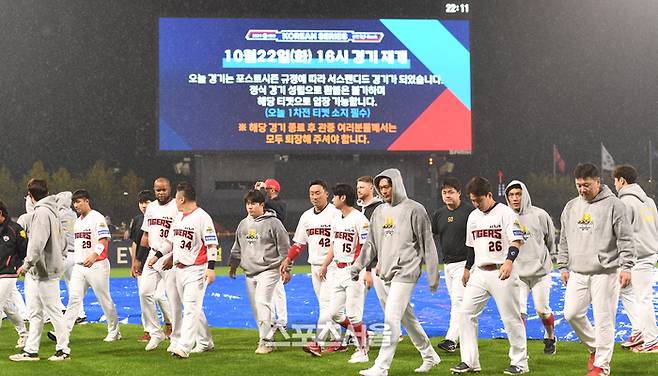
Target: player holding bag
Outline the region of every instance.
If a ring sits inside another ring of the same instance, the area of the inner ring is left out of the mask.
[[[274,348],[273,339],[274,332],[272,328],[273,296],[275,287],[280,280],[279,266],[287,254],[290,247],[288,234],[280,220],[270,211],[264,211],[265,196],[259,191],[252,190],[245,195],[244,200],[248,216],[240,222],[236,231],[236,237],[231,252],[229,277],[235,278],[237,265],[241,266],[246,276],[246,284],[253,313],[259,332],[259,344],[255,354],[267,354],[272,352]]]

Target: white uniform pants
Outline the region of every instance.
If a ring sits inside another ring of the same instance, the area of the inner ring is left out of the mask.
[[[67,254],[66,262],[63,277],[64,277],[64,281],[67,287],[69,298],[69,303],[70,301],[71,289],[70,284],[72,273],[75,265],[74,256],[74,252],[68,251]],[[80,311],[77,315],[78,318],[86,318],[86,314],[83,303],[80,307]],[[62,310],[66,310],[66,307],[63,307]]]
[[[363,316],[365,296],[365,286],[363,282],[362,272],[359,281],[352,281],[349,267],[337,269],[334,275],[334,286],[330,301],[330,313],[334,322],[341,323],[345,321],[345,318],[348,318],[351,324],[357,324],[363,322]]]
[[[316,340],[320,341],[324,340],[331,333],[334,340],[339,340],[340,327],[333,322],[330,310],[331,298],[333,291],[335,270],[336,272],[337,268],[333,262],[328,267],[326,277],[324,281],[321,280],[319,274],[321,269],[320,265],[311,265],[312,282],[315,293],[319,303],[319,316],[317,324]],[[342,308],[344,311],[344,306]]]
[[[109,260],[105,259],[104,260],[96,262],[89,268],[79,264],[75,265],[71,274],[69,303],[66,310],[65,319],[67,323],[68,331],[72,330],[80,309],[83,304],[83,300],[90,286],[102,308],[107,320],[108,332],[109,335],[115,335],[119,332],[117,313],[116,309],[111,297],[109,289],[110,265]]]
[[[172,324],[180,328],[180,336],[176,338],[175,346],[189,354],[197,342],[205,345],[212,344],[212,337],[207,322],[203,313],[203,302],[206,288],[205,275],[207,268],[207,264],[194,265],[183,268],[174,267],[173,272],[180,300],[183,306],[183,312],[182,321],[173,320]]]
[[[23,315],[19,309],[14,303],[15,299],[14,291],[17,291],[16,284],[17,278],[0,278],[0,308],[2,308],[7,316],[14,325],[19,336],[25,336],[27,333]]]
[[[169,304],[167,297],[165,288],[166,284],[164,280],[160,280],[156,286],[155,297],[156,302],[162,314],[165,323],[171,324],[170,316],[171,316]],[[139,275],[137,278],[138,290],[142,279]]]
[[[158,286],[163,280],[166,285],[168,275],[171,270],[163,270],[162,267],[165,257],[161,257],[151,268],[147,265],[144,267],[139,285],[139,290],[140,304],[142,312],[142,321],[145,331],[149,333],[151,337],[164,339],[164,333],[160,325],[159,319],[157,315],[156,306],[156,301],[160,294],[158,294]],[[170,311],[171,321],[173,327],[173,323],[175,315],[172,308],[168,308],[164,311]],[[147,260],[150,260],[155,254],[154,250],[150,250]],[[168,293],[169,307],[173,307],[174,303]],[[165,291],[170,291],[167,287]]]
[[[261,344],[272,341],[273,340],[274,330],[272,330],[272,314],[274,307],[272,302],[274,293],[276,286],[281,280],[278,269],[274,268],[260,273],[254,276],[246,276],[246,286],[254,318],[257,324],[259,335],[259,339]]]
[[[390,331],[390,337],[381,346],[377,357],[375,361],[375,365],[384,369],[389,369],[393,359],[401,332],[400,325],[404,325],[412,342],[421,355],[424,361],[430,361],[438,357],[430,342],[428,337],[416,317],[410,304],[410,299],[416,283],[391,282],[390,284],[384,284],[384,288],[386,296],[386,303],[384,311],[384,318],[386,329]]]
[[[459,343],[459,324],[460,308],[463,298],[465,288],[462,282],[462,279],[466,263],[466,260],[459,262],[444,264],[444,271],[447,288],[451,303],[449,327],[445,336],[445,338],[454,342]]]
[[[564,307],[564,316],[575,331],[582,343],[589,349],[590,353],[596,352],[595,356],[594,365],[608,372],[614,348],[615,320],[620,289],[619,280],[619,273],[586,275],[571,271],[566,288]],[[592,303],[595,329],[586,315],[587,310]]]
[[[621,295],[623,306],[627,312],[632,325],[633,332],[641,332],[644,340],[647,343],[658,339],[658,328],[656,324],[656,319],[653,301],[653,278],[657,256],[653,256],[646,260],[636,263],[632,271],[631,284],[625,288],[621,289]]]
[[[277,284],[276,284],[273,297],[274,310],[272,312],[272,316],[271,318],[272,322],[277,322],[283,325],[287,325],[288,320],[287,309],[287,298],[283,282],[281,278]]]
[[[31,353],[38,353],[43,329],[45,315],[51,318],[57,340],[56,349],[70,354],[69,341],[69,334],[63,314],[60,308],[61,302],[59,283],[59,278],[48,280],[39,280],[29,272],[25,278],[25,290],[29,320],[29,331],[25,346],[24,351]]]
[[[478,336],[478,323],[479,317],[485,307],[489,297],[493,297],[505,328],[510,346],[509,352],[510,364],[528,370],[528,361],[526,331],[520,314],[519,293],[519,276],[514,272],[505,280],[499,280],[499,270],[487,271],[474,266],[471,271],[470,278],[466,286],[461,307],[460,324],[461,360],[471,367],[476,368],[480,367],[479,353],[477,340]]]

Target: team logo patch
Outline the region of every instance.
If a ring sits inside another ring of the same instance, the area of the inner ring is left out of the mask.
[[[526,241],[531,237],[531,235],[527,227],[522,224],[519,224],[521,233],[521,237],[522,235],[525,242]]]
[[[382,227],[384,231],[384,235],[386,236],[390,236],[394,234],[395,232],[395,225],[392,217],[387,217],[383,226]]]
[[[6,243],[7,242],[10,240],[9,236],[5,235],[4,237],[3,235],[3,239]]]
[[[259,235],[255,229],[249,229],[246,237],[247,243],[250,245],[255,245],[258,241],[260,237],[259,236]]]
[[[584,232],[592,229],[593,225],[591,214],[587,213],[586,213],[578,220],[577,225],[580,230]]]
[[[27,236],[25,230],[21,230],[19,234],[21,237],[26,238]]]

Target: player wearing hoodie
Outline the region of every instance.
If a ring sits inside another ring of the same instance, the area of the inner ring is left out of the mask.
[[[544,349],[544,354],[556,354],[556,340],[554,328],[554,315],[549,305],[550,298],[552,261],[550,255],[555,252],[555,229],[552,219],[545,210],[532,205],[529,192],[524,183],[518,180],[513,180],[507,186],[505,191],[508,204],[518,215],[524,242],[520,249],[519,255],[515,261],[516,270],[520,278],[520,303],[522,319],[526,323],[528,295],[531,290],[535,308],[545,328]]]
[[[390,335],[381,347],[374,365],[370,369],[359,371],[362,376],[383,376],[387,375],[395,353],[400,333],[400,324],[404,325],[414,345],[421,354],[424,363],[415,372],[427,372],[440,363],[440,357],[433,348],[428,337],[414,314],[410,302],[411,295],[422,273],[421,264],[426,263],[430,290],[434,293],[438,288],[439,282],[437,253],[432,234],[430,220],[424,207],[417,202],[407,197],[400,171],[396,169],[387,169],[375,177],[374,181],[378,194],[386,202],[376,208],[371,218],[368,237],[359,257],[351,269],[352,280],[358,280],[360,272],[367,266],[378,265],[378,275],[385,284],[386,296],[384,315],[385,324]]]
[[[564,309],[564,316],[589,351],[588,376],[606,375],[610,374],[610,361],[614,350],[615,319],[620,288],[626,287],[631,281],[631,273],[635,260],[635,247],[633,241],[633,234],[623,202],[614,195],[606,185],[601,184],[598,168],[591,163],[577,165],[574,171],[575,182],[579,195],[567,203],[561,215],[561,231],[557,261],[561,274],[562,283],[566,286]],[[590,303],[593,307],[595,326],[594,329],[586,314]]]
[[[627,206],[633,233],[633,238],[635,245],[637,260],[631,272],[633,284],[621,289],[622,302],[629,316],[633,330],[627,341],[623,342],[622,347],[632,348],[634,352],[645,353],[658,353],[658,328],[656,324],[653,300],[653,277],[658,256],[656,252],[658,248],[658,215],[655,202],[649,197],[637,183],[638,174],[634,167],[627,165],[617,166],[613,172],[614,183],[620,199]]]

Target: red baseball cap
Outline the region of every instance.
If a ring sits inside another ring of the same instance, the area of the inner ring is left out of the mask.
[[[272,178],[265,180],[264,185],[265,183],[265,188],[273,188],[276,192],[280,192],[280,186],[279,182],[274,179],[270,179]]]

